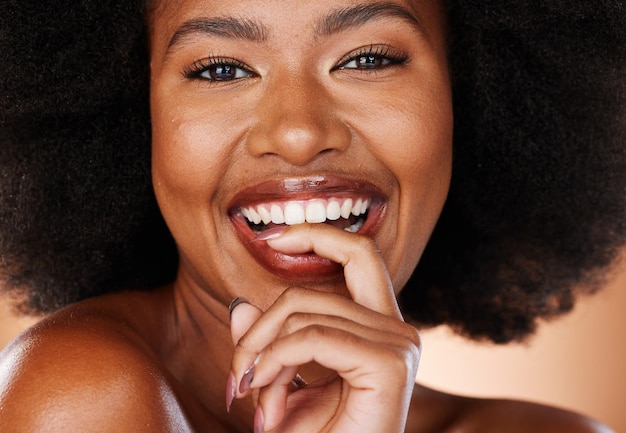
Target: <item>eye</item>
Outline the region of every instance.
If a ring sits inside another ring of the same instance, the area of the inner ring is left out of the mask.
[[[205,69],[205,70],[198,74],[198,76],[212,81],[228,81],[243,78],[249,77],[251,74],[241,68],[234,65],[224,64],[216,64],[218,65],[213,65]]]
[[[340,70],[352,69],[359,70],[370,70],[379,69],[395,65],[401,64],[407,61],[408,56],[405,52],[394,50],[391,46],[384,45],[382,46],[370,46],[361,48],[349,54],[343,58],[335,69]]]
[[[228,59],[217,57],[209,57],[195,62],[184,70],[183,73],[186,78],[204,80],[214,82],[227,82],[254,76],[254,74],[242,63],[233,59]]]
[[[372,69],[388,65],[392,63],[392,60],[381,56],[373,55],[361,55],[350,60],[339,67],[339,69]]]

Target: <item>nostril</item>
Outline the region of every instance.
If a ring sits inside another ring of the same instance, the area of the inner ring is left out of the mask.
[[[293,165],[304,166],[323,155],[332,155],[331,151],[343,152],[351,143],[351,134],[348,128],[330,110],[323,113],[310,113],[309,110],[299,109],[285,111],[285,109],[277,110],[269,109],[251,129],[246,138],[246,144],[251,154],[255,156],[278,156],[285,161]]]

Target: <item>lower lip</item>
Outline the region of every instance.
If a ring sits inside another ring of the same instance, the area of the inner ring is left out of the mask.
[[[312,253],[288,255],[274,250],[264,241],[251,242],[256,235],[250,228],[246,220],[240,213],[231,217],[234,226],[238,236],[248,251],[258,263],[273,274],[285,279],[297,281],[316,281],[334,278],[343,273],[343,269],[341,265],[319,255]],[[383,208],[381,204],[373,203],[369,210],[369,215],[363,226],[357,233],[373,237],[382,220]]]

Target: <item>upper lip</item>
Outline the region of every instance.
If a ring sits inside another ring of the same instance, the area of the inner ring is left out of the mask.
[[[376,200],[385,200],[385,194],[370,182],[329,175],[316,175],[307,177],[288,178],[266,181],[244,189],[235,195],[229,207],[231,212],[243,206],[247,206],[274,201],[305,200],[316,198],[344,197],[352,195],[366,196]]]

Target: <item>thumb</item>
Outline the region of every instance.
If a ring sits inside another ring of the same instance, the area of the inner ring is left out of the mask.
[[[231,333],[233,344],[236,345],[240,339],[257,320],[262,315],[262,311],[248,302],[245,298],[237,298],[231,302],[229,309],[230,313]]]

